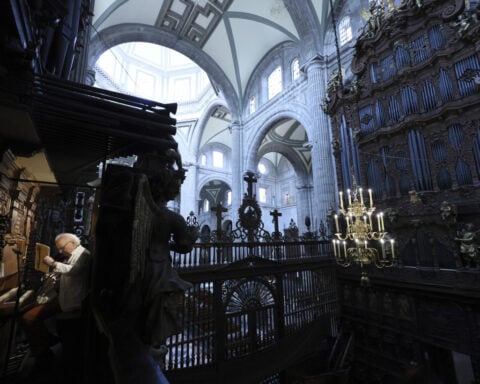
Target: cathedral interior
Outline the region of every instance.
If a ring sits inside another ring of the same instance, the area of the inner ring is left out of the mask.
[[[0,383],[343,384],[386,384],[395,383],[450,384],[480,384],[480,1],[469,0],[3,0],[0,9]],[[55,238],[62,233],[74,233],[92,254],[91,285],[82,303],[81,320],[60,315],[44,320],[51,329],[81,329],[82,338],[52,340],[53,366],[34,375],[32,348],[19,322],[25,312],[39,304],[50,271],[41,258],[59,248]],[[72,380],[61,366],[62,358],[74,360],[78,374]]]

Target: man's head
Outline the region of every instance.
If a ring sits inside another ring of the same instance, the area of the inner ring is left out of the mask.
[[[70,233],[63,233],[56,236],[55,240],[55,244],[58,252],[67,256],[70,256],[75,249],[79,246],[81,242],[79,238],[75,235]]]

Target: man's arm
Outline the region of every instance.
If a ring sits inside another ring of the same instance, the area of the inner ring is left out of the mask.
[[[90,253],[86,248],[78,258],[74,264],[67,264],[60,262],[54,260],[50,257],[53,261],[48,260],[49,262],[45,261],[46,263],[54,268],[53,272],[69,275],[77,275],[82,273],[89,268],[90,258]]]

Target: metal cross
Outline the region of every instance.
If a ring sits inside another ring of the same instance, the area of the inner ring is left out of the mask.
[[[219,203],[217,207],[212,207],[212,209],[211,210],[216,213],[217,225],[216,232],[217,230],[217,238],[219,239],[221,238],[222,228],[221,229],[222,223],[222,216],[223,212],[227,212],[229,210],[228,209],[223,207],[221,203]]]
[[[271,210],[270,215],[273,216],[273,220],[275,231],[277,234],[279,231],[279,227],[278,218],[283,214],[276,209],[272,211]]]
[[[244,178],[244,181],[246,181],[248,185],[247,188],[247,193],[248,197],[253,198],[253,184],[257,182],[257,178],[254,172],[248,171],[247,171]]]

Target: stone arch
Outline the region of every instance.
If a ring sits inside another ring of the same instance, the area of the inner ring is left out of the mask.
[[[128,23],[128,24],[117,25],[106,28],[96,34],[91,40],[89,46],[89,52],[88,67],[92,68],[102,53],[114,46],[120,44],[135,41],[147,42],[164,46],[175,50],[183,54],[188,57],[203,69],[214,81],[222,91],[224,97],[230,110],[238,114],[240,111],[240,103],[234,88],[221,68],[207,55],[202,50],[188,42],[183,40],[179,40],[177,36],[171,32],[160,30],[154,27],[141,24]]]
[[[198,181],[198,186],[196,194],[197,195],[197,199],[200,199],[200,193],[203,188],[209,183],[213,181],[220,181],[226,184],[230,189],[231,191],[231,180],[227,175],[223,174],[212,174],[214,173],[206,175]]]
[[[216,107],[223,106],[229,109],[228,105],[227,105],[220,100],[215,100],[208,106],[202,115],[197,124],[197,128],[195,128],[190,145],[191,151],[195,152],[195,157],[199,156],[198,155],[199,147],[202,136],[208,121]]]
[[[307,111],[303,104],[292,105],[292,111],[287,111],[277,108],[268,115],[260,125],[259,129],[254,130],[253,136],[248,137],[246,141],[250,144],[246,152],[244,169],[249,170],[254,170],[258,159],[258,154],[262,141],[267,133],[277,121],[284,119],[292,119],[301,123],[306,132],[308,138],[314,137],[309,131],[309,127],[311,126]]]

